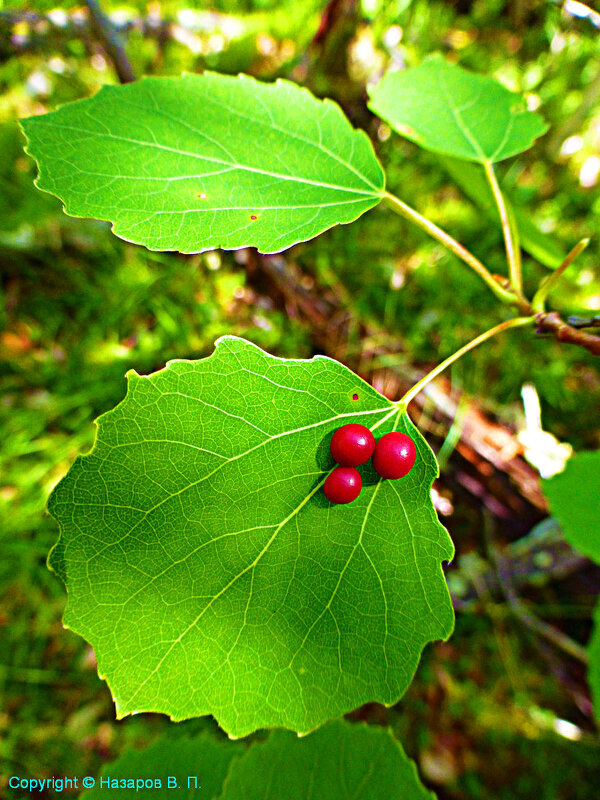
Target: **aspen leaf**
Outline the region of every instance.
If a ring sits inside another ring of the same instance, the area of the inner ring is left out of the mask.
[[[93,644],[100,674],[108,681],[120,716],[137,711],[159,711],[179,720],[212,713],[229,734],[238,738],[260,728],[281,726],[303,733],[368,701],[394,704],[410,684],[424,645],[450,635],[454,616],[440,562],[451,559],[454,549],[433,508],[429,490],[438,470],[432,451],[404,413],[340,363],[322,356],[308,361],[274,358],[243,339],[222,337],[213,355],[198,361],[171,361],[165,369],[144,378],[132,372],[124,401],[99,419],[95,446],[88,455],[78,458],[51,497],[48,509],[60,524],[61,536],[50,557],[51,567],[64,579],[69,597],[63,622]],[[417,462],[405,479],[380,480],[369,463],[361,466],[363,489],[359,498],[349,505],[331,505],[321,489],[333,462],[328,448],[331,435],[340,425],[352,421],[371,427],[377,437],[393,429],[410,434],[416,444]]]
[[[380,202],[384,189],[384,174],[366,134],[352,127],[338,105],[329,100],[318,100],[307,90],[283,79],[269,85],[244,75],[233,77],[208,72],[172,78],[148,78],[123,86],[104,86],[94,97],[62,106],[58,111],[22,121],[28,141],[27,150],[39,164],[38,187],[61,198],[69,215],[110,220],[117,236],[155,250],[176,250],[186,253],[254,246],[264,253],[277,252],[311,238],[339,223],[349,223]]]

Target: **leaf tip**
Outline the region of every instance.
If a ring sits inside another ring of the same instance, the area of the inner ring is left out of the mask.
[[[231,334],[226,334],[219,337],[215,340],[215,350],[216,350],[228,344],[238,344],[242,343],[250,345],[255,347],[257,346],[241,337],[236,336]]]
[[[125,718],[128,716],[132,716],[134,712],[128,711],[121,705],[112,692],[112,690],[105,676],[98,671],[98,677],[102,680],[106,682],[108,686],[112,696],[115,707],[115,714],[117,721]]]
[[[132,368],[127,371],[125,375],[128,384],[132,385],[143,378],[148,376],[143,376],[139,374],[136,370]]]
[[[396,129],[398,133],[408,138],[414,139],[416,141],[422,141],[422,136],[412,127],[406,124],[401,123],[396,125]]]

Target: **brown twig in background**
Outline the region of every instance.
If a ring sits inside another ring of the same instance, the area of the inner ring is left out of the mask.
[[[119,35],[109,19],[104,13],[96,0],[84,0],[89,13],[90,27],[110,60],[114,65],[119,81],[123,84],[135,81],[136,77],[132,67],[127,57]]]
[[[492,552],[491,533],[492,516],[484,513],[483,530],[486,550],[489,560],[484,562],[489,568],[486,572],[482,572],[471,564],[466,564],[459,570],[468,580],[481,609],[490,617],[500,656],[505,665],[509,679],[513,681],[513,672],[510,661],[504,654],[503,642],[507,641],[498,622],[505,619],[504,611],[507,606],[494,601],[488,580],[489,570],[495,572],[498,583],[508,604],[508,609],[531,630],[532,615],[525,610],[524,615],[520,614],[519,599],[512,583],[512,561],[510,554],[503,559],[501,576],[495,559],[496,551]],[[580,674],[582,663],[576,657],[576,663],[563,659],[556,651],[556,638],[546,636],[539,630],[533,630],[540,635],[532,637],[532,643],[547,663],[550,671],[571,696],[586,717],[592,717],[592,708],[588,693],[584,687],[585,683]],[[453,604],[456,610],[464,611],[469,607],[464,603],[453,596]],[[550,626],[552,633],[558,632],[558,641],[563,633]],[[569,639],[569,643],[577,648],[578,644]],[[552,641],[553,647],[549,646],[548,641]],[[564,648],[558,647],[563,652]]]
[[[92,14],[88,6],[87,14],[80,8],[65,12],[64,18],[58,19],[52,16],[30,11],[0,10],[0,58],[7,58],[17,54],[40,50],[46,52],[55,48],[64,50],[70,38],[74,37],[84,44],[88,53],[94,52],[90,49],[93,40],[103,43],[93,25]],[[157,19],[152,16],[133,16],[125,21],[117,23],[105,14],[102,15],[108,20],[113,41],[122,46],[123,37],[133,31],[137,31],[145,38],[155,39],[162,44],[173,37],[174,28],[186,29],[181,23],[166,19]],[[122,76],[127,77],[126,66]],[[111,54],[106,50],[107,56],[112,59]],[[213,13],[218,17],[218,12]]]
[[[493,521],[490,515],[485,514],[483,527],[485,550],[491,566],[497,577],[499,587],[512,613],[534,635],[531,640],[548,665],[550,671],[571,696],[583,714],[588,717],[593,717],[593,710],[588,691],[582,687],[583,675],[581,667],[587,667],[587,653],[584,647],[557,628],[535,616],[519,596],[513,578],[513,566],[509,548],[501,554],[492,539],[492,529]],[[576,662],[566,660],[557,655],[556,649],[568,656]],[[491,602],[491,597],[487,592],[487,586],[483,585],[486,598]],[[482,586],[481,582],[475,587],[481,592]]]
[[[346,0],[329,0],[322,13],[318,28],[311,42],[311,46],[318,47],[322,46],[332,30],[336,27],[340,18],[345,12],[344,6],[346,5]]]
[[[352,305],[344,287],[332,275],[333,285],[326,287],[299,269],[295,263],[283,256],[261,256],[252,250],[245,250],[244,257],[249,283],[257,292],[276,299],[291,318],[308,325],[317,350],[345,363],[386,396],[397,398],[418,381],[429,370],[416,368],[405,354],[405,345],[398,337],[392,336],[371,320],[356,319],[350,311]],[[444,476],[444,481],[455,481],[462,490],[477,498],[480,504],[505,520],[510,520],[516,534],[525,534],[545,514],[546,504],[539,487],[539,474],[522,458],[522,448],[515,436],[505,425],[495,422],[474,402],[464,416],[461,437],[454,454],[455,468]],[[438,442],[443,441],[457,412],[458,401],[447,378],[441,378],[428,386],[414,401],[415,410],[420,410],[419,426]],[[353,327],[358,332],[352,341]]]
[[[586,85],[581,94],[581,99],[577,108],[574,112],[566,117],[563,122],[555,127],[547,143],[546,150],[549,154],[555,158],[560,154],[560,150],[563,143],[568,137],[581,130],[586,119],[591,116],[600,99],[600,69]]]
[[[488,549],[488,554],[496,569],[500,587],[511,609],[515,615],[529,630],[545,639],[570,656],[587,666],[588,658],[585,648],[558,629],[535,616],[518,595],[510,577],[510,570],[506,565],[505,559],[500,555],[494,545],[490,543]]]
[[[566,580],[590,566],[589,560],[574,550],[566,541],[557,521],[551,518],[542,522],[524,537],[505,546],[502,552],[502,566],[505,583],[513,587],[516,592],[532,587],[539,588],[552,582]],[[459,556],[454,563],[453,574],[459,577],[459,582],[454,581],[450,587],[454,606],[458,610],[466,611],[471,608],[484,587],[486,595],[493,599],[502,599],[504,593],[497,567],[487,559],[483,559],[474,551]]]
[[[585,348],[594,355],[600,356],[600,337],[586,332],[578,328],[575,328],[565,322],[557,312],[540,312],[534,317],[538,326],[538,332],[545,333],[549,333],[556,337],[559,341],[580,346]]]

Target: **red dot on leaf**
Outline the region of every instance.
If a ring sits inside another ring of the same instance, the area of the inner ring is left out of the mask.
[[[258,217],[255,215],[251,215],[250,218],[252,221],[257,220]]]
[[[355,401],[357,401],[359,399],[359,395],[356,393],[355,392],[352,396],[352,400]]]

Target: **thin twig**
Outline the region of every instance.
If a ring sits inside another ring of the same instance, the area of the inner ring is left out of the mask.
[[[121,84],[133,82],[137,79],[126,54],[120,38],[110,20],[104,13],[96,0],[84,0],[89,13],[91,27],[107,55],[113,63],[119,80]]]
[[[593,335],[567,324],[557,312],[541,312],[535,315],[536,324],[538,325],[538,332],[543,333],[549,333],[562,342],[576,345],[585,348],[594,355],[600,356],[600,336]]]
[[[418,382],[398,401],[398,405],[406,407],[415,396],[429,383],[449,366],[468,352],[475,347],[499,333],[510,328],[533,324],[534,321],[532,317],[518,317],[506,321],[488,330],[468,343],[442,362]]]
[[[548,623],[541,620],[532,613],[518,595],[512,583],[509,573],[505,568],[502,556],[498,554],[492,542],[488,540],[488,553],[496,570],[500,587],[513,612],[522,623],[533,632],[549,641],[564,652],[587,666],[588,660],[586,649],[561,631]]]

